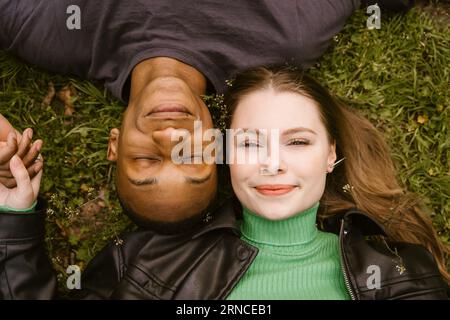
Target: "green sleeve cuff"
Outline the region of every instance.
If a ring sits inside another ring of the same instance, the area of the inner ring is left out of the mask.
[[[36,204],[37,206],[37,201],[35,201],[29,208],[23,209],[17,209],[6,206],[1,206],[0,204],[0,212],[13,212],[30,213],[35,211]]]

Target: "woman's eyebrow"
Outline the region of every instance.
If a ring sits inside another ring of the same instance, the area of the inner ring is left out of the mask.
[[[300,132],[309,132],[316,135],[318,134],[313,130],[305,127],[297,127],[293,128],[287,129],[282,132],[282,136],[284,136],[294,134]]]

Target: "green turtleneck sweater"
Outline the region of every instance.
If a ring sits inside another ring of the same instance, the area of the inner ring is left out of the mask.
[[[319,231],[316,225],[316,215],[319,204],[316,205],[287,219],[274,221],[258,216],[245,208],[243,212],[243,222],[241,226],[242,240],[258,248],[259,251],[254,261],[227,298],[231,300],[238,299],[252,299],[256,300],[273,299],[335,299],[350,299],[345,284],[340,264],[338,235]]]

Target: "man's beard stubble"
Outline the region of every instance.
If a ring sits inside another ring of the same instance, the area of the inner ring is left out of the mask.
[[[118,197],[119,201],[122,208],[125,213],[139,228],[153,231],[157,233],[166,235],[181,234],[196,230],[196,229],[205,224],[205,218],[210,212],[210,206],[201,212],[195,215],[183,220],[175,222],[169,222],[157,221],[149,219],[145,219],[140,216],[135,212],[127,207],[119,195]]]

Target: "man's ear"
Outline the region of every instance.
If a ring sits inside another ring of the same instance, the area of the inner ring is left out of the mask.
[[[110,132],[108,144],[107,159],[110,161],[116,162],[117,161],[118,153],[118,149],[120,130],[117,128],[113,128]]]

